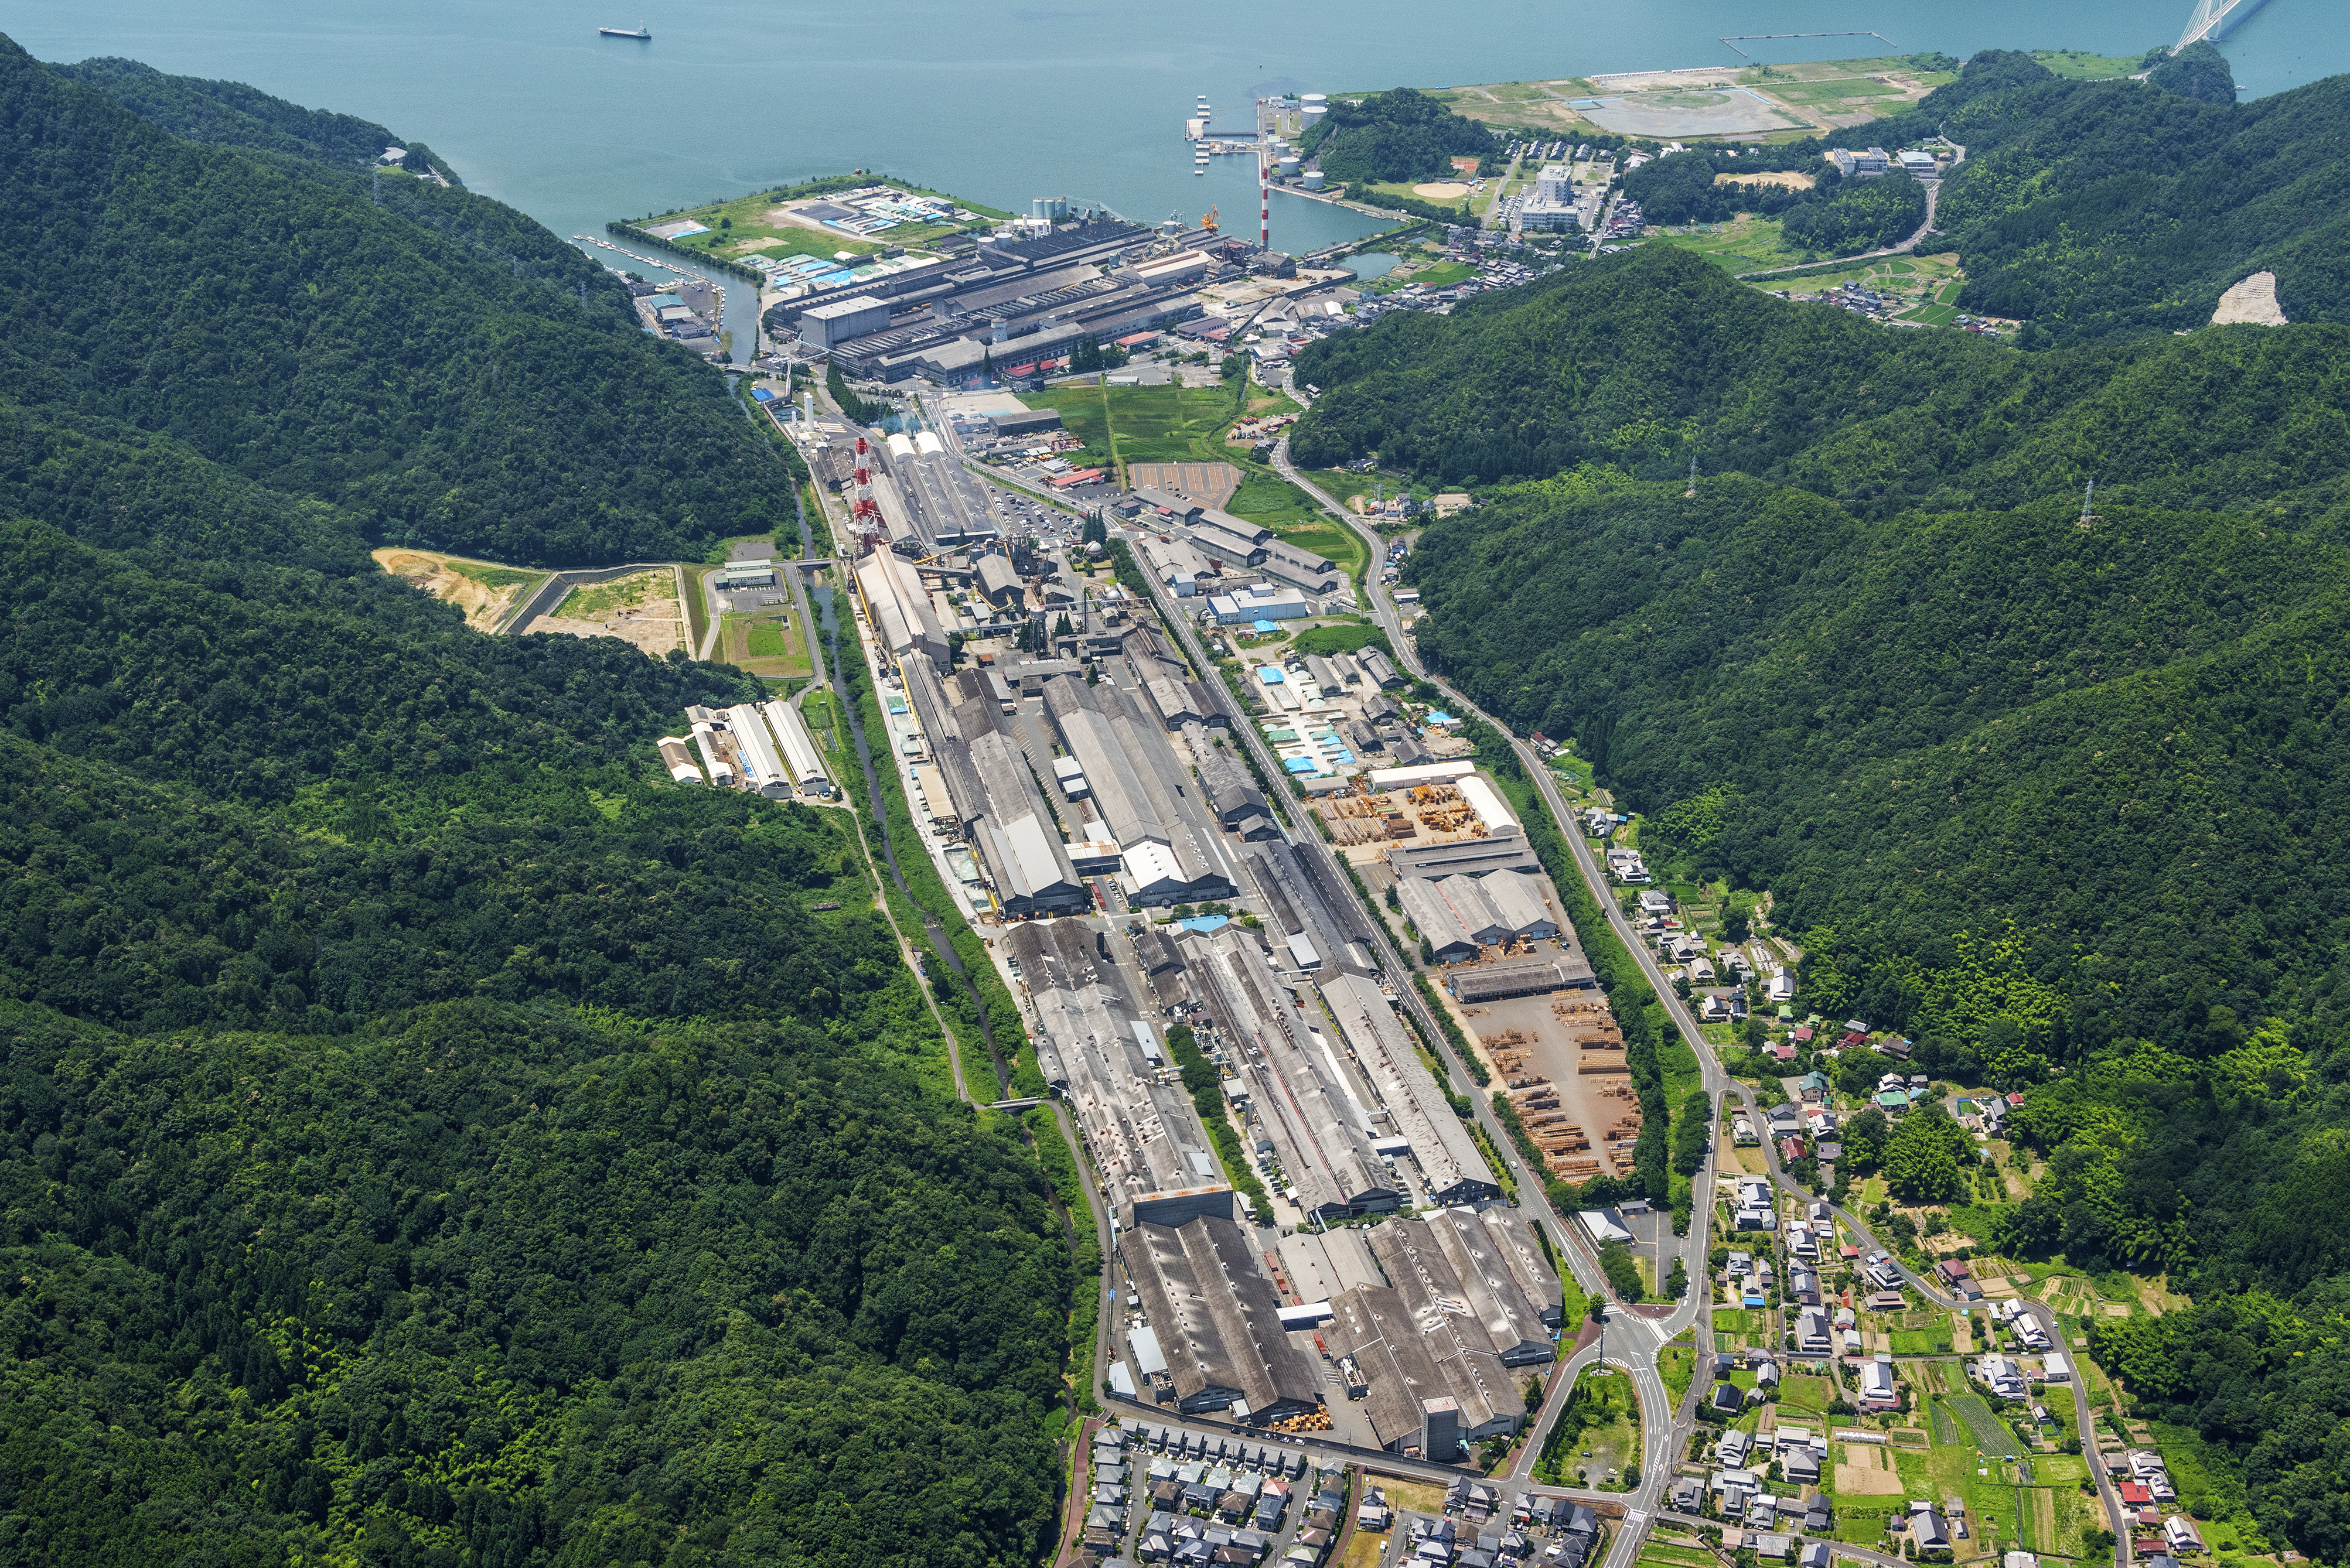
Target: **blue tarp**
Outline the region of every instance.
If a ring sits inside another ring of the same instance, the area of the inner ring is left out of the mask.
[[[1426,717],[1426,722],[1432,725],[1450,725],[1455,722],[1451,716],[1441,711],[1430,711]]]
[[[1257,674],[1262,683],[1268,686],[1284,683],[1285,680],[1285,672],[1278,667],[1267,666],[1257,669]]]
[[[1254,631],[1261,634],[1277,631],[1280,628],[1277,622],[1267,619],[1257,619],[1253,623]]]
[[[1316,774],[1323,771],[1319,763],[1309,758],[1294,758],[1286,760],[1285,766],[1290,773],[1303,774]]]
[[[754,389],[753,395],[755,400],[764,401],[773,400],[775,396],[775,392],[768,389]]]

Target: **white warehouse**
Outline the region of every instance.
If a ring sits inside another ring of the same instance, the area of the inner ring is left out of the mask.
[[[831,782],[800,711],[785,701],[772,700],[761,705],[782,747],[785,777],[801,793],[827,797],[832,792]]]

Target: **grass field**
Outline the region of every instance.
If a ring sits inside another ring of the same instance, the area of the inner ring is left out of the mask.
[[[2058,77],[2074,79],[2104,79],[2131,76],[2142,68],[2142,56],[2108,57],[2075,50],[2032,50],[2031,56]]]
[[[1658,1359],[1659,1372],[1676,1407],[1694,1377],[1698,1354],[1692,1338],[1686,1334],[1660,1349]]]
[[[1536,1478],[1558,1484],[1575,1484],[1579,1477],[1597,1485],[1626,1463],[1636,1461],[1640,1453],[1637,1398],[1628,1376],[1587,1366],[1567,1397],[1574,1402],[1555,1426],[1535,1466]]]
[[[1315,471],[1308,474],[1313,483],[1342,504],[1354,496],[1369,497],[1376,489],[1387,499],[1408,493],[1424,500],[1432,493],[1425,486],[1414,486],[1403,476],[1383,472],[1357,473],[1340,471]]]
[[[632,574],[608,583],[585,585],[573,588],[554,613],[557,618],[596,620],[620,609],[637,607],[662,598],[675,602],[675,575],[667,567]]]
[[[1811,1376],[1791,1376],[1782,1379],[1781,1402],[1785,1405],[1814,1411],[1824,1411],[1834,1399],[1835,1392],[1829,1379]]]
[[[1224,439],[1241,413],[1262,414],[1295,407],[1280,395],[1252,388],[1244,405],[1233,388],[1122,387],[1094,385],[1055,388],[1028,400],[1060,410],[1065,427],[1085,442],[1085,463],[1118,465],[1122,483],[1125,464],[1136,462],[1229,462],[1243,471],[1242,485],[1224,507],[1232,514],[1257,523],[1295,545],[1319,553],[1358,580],[1368,558],[1367,548],[1353,532],[1321,512],[1311,497]]]
[[[1356,652],[1364,648],[1376,646],[1392,655],[1393,650],[1384,632],[1367,620],[1350,620],[1337,623],[1313,626],[1297,635],[1295,650],[1303,654],[1327,655]]]
[[[738,257],[748,254],[833,255],[843,251],[861,257],[879,251],[884,244],[912,245],[957,232],[962,225],[899,226],[884,231],[885,239],[868,243],[843,232],[821,231],[770,217],[778,203],[770,191],[684,209],[634,222],[648,228],[686,218],[703,224],[709,232],[686,236],[672,242],[683,248],[706,251],[723,257]],[[986,219],[1010,215],[954,196],[946,198]],[[888,183],[916,193],[946,196],[904,182],[877,179],[854,183]]]
[[[1638,1561],[1645,1563],[1667,1564],[1673,1568],[1718,1568],[1719,1561],[1710,1552],[1699,1548],[1679,1546],[1651,1540],[1643,1544]]]
[[[725,614],[722,621],[720,659],[736,664],[753,674],[773,679],[807,678],[814,670],[801,631],[791,616],[775,609]]]
[[[1846,99],[1861,100],[1901,97],[1900,89],[1866,76],[1846,76],[1796,82],[1771,82],[1762,90],[1793,105],[1810,108],[1835,106]]]

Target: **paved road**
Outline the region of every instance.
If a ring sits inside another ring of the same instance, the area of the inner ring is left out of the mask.
[[[1666,981],[1660,966],[1616,904],[1600,867],[1546,764],[1525,742],[1513,738],[1513,743],[1575,857],[1578,870],[1623,943],[1634,955],[1671,1020],[1698,1057],[1707,1092],[1716,1098],[1730,1089],[1757,1111],[1754,1094],[1730,1077],[1694,1019]],[[1510,731],[1421,663],[1391,598],[1376,578],[1387,545],[1368,522],[1349,512],[1294,468],[1285,436],[1274,451],[1275,468],[1367,542],[1375,563],[1362,587],[1367,608],[1388,636],[1403,666],[1438,686],[1456,710],[1483,718],[1507,735]],[[2073,1386],[2077,1430],[2116,1538],[2116,1568],[2128,1568],[2132,1553],[2118,1492],[2096,1458],[2095,1438],[2085,1379],[2076,1372]],[[1711,1205],[1700,1203],[1685,1243],[1683,1256],[1691,1280],[1690,1297],[1669,1322],[1670,1334],[1708,1314],[1707,1220]],[[2022,1303],[2040,1323],[2052,1343],[2071,1351],[2056,1314],[2043,1303],[2027,1298]],[[1809,1201],[1817,1197],[1789,1179],[1767,1137],[1762,1145],[1773,1185]],[[1877,1242],[1863,1220],[1845,1208],[1832,1210],[1863,1249],[1894,1252]],[[1918,1273],[1903,1267],[1904,1278],[1926,1299],[1948,1310],[1961,1305]],[[1652,1511],[1669,1466],[1645,1471],[1641,1495]],[[1663,1400],[1642,1382],[1644,1421],[1650,1431],[1662,1425],[1649,1412],[1663,1410]],[[1711,1157],[1696,1179],[1700,1194],[1710,1191],[1714,1171]],[[1675,1412],[1674,1441],[1682,1441],[1689,1426],[1688,1411]],[[1840,1546],[1837,1552],[1890,1563],[1887,1555]],[[1622,1568],[1629,1555],[1611,1551],[1608,1568]],[[1312,400],[1294,386],[1291,394],[1303,403]],[[1623,1539],[1641,1533],[1627,1529]]]

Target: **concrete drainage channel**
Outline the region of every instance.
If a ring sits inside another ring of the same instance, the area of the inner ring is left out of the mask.
[[[671,562],[648,562],[589,570],[556,572],[515,607],[496,626],[494,635],[515,635],[539,615],[551,613],[575,587],[602,584],[643,572],[668,569],[676,576],[681,613],[691,626],[691,609],[686,597],[689,587],[685,574],[690,569],[681,564]]]

